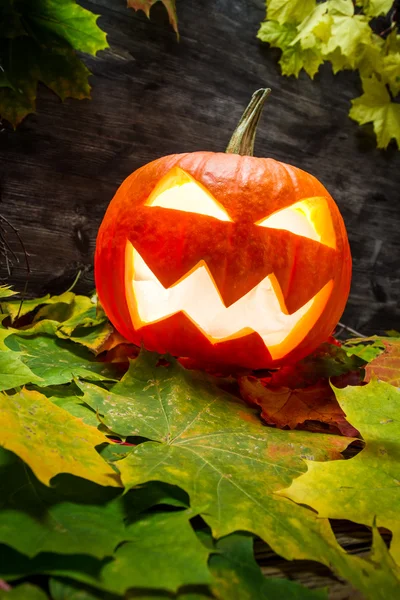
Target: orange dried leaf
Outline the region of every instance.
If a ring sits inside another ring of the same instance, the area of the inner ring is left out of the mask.
[[[394,341],[383,341],[385,348],[384,352],[368,364],[365,368],[366,373],[365,380],[368,381],[375,377],[396,387],[400,387],[400,340]]]
[[[285,387],[264,386],[261,381],[251,377],[243,377],[238,380],[242,396],[247,402],[261,407],[262,411],[261,416],[269,425],[275,425],[280,428],[288,427],[293,429],[307,421],[318,421],[336,427],[343,435],[351,437],[358,435],[357,430],[347,423],[345,416],[337,401],[328,381],[324,380],[304,388],[292,389]]]
[[[178,23],[175,0],[161,0],[165,7],[167,11],[169,17],[170,23],[178,36],[179,36],[178,27]],[[160,0],[128,0],[127,5],[135,10],[142,10],[146,14],[149,19],[150,16],[150,10],[153,5]]]

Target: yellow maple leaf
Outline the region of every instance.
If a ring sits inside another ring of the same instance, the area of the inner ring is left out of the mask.
[[[0,394],[0,445],[18,455],[32,470],[38,479],[46,485],[50,485],[50,479],[61,473],[66,473],[87,479],[103,486],[120,486],[119,477],[97,452],[95,447],[108,441],[104,434],[55,405],[42,394],[36,391],[24,389],[13,395]]]

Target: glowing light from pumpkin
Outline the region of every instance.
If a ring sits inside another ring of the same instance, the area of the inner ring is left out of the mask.
[[[201,184],[197,182],[187,173],[179,168],[175,168],[166,175],[158,184],[150,196],[146,204],[149,206],[160,207],[210,216],[222,221],[231,221],[231,219],[224,209]]]
[[[332,281],[328,282],[314,297],[294,313],[288,315],[277,279],[272,273],[230,307],[225,306],[204,260],[185,278],[169,288],[164,287],[131,243],[127,242],[127,260],[131,267],[129,272],[133,273],[133,279],[126,283],[132,288],[126,292],[135,302],[134,308],[128,301],[136,328],[168,318],[178,312],[184,312],[212,343],[247,335],[254,331],[260,335],[274,359],[279,358],[297,345],[319,318],[331,293]],[[224,221],[232,221],[226,211],[207,190],[182,169],[175,168],[160,181],[147,201],[147,205],[206,215]],[[329,211],[324,198],[308,198],[278,211],[258,222],[258,226],[280,229],[335,247],[335,235],[329,219]]]
[[[321,241],[321,237],[315,229],[312,222],[310,222],[304,210],[302,202],[298,202],[290,207],[281,210],[274,213],[256,224],[260,226],[289,231],[293,233],[319,242]]]

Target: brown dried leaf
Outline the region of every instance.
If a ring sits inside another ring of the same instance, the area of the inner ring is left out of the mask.
[[[389,341],[384,340],[383,342],[385,349],[383,353],[369,363],[365,368],[366,373],[365,380],[368,381],[375,377],[396,387],[400,387],[400,340],[393,341],[387,340]]]
[[[165,7],[167,11],[169,17],[170,23],[178,36],[179,36],[178,27],[178,23],[175,0],[161,0]],[[142,10],[150,19],[150,10],[153,5],[160,0],[128,0],[127,5],[135,10]]]
[[[269,425],[275,425],[280,428],[288,427],[294,429],[308,421],[318,421],[336,427],[344,436],[353,437],[358,435],[357,430],[347,423],[344,413],[340,407],[330,386],[328,380],[323,380],[313,385],[304,388],[292,389],[288,387],[274,387],[267,384],[263,385],[261,381],[252,377],[241,377],[239,383],[242,397],[251,404],[260,406],[262,410],[261,416]]]

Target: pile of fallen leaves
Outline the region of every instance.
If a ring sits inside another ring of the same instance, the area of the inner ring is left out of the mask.
[[[400,425],[400,337],[352,339],[340,346],[327,343],[298,364],[272,373],[213,373],[192,368],[195,365],[136,349],[115,333],[93,298],[68,293],[20,302],[4,286],[1,293],[0,363],[0,600],[105,600],[177,598],[181,600],[326,599],[327,590],[311,590],[285,579],[265,578],[254,557],[254,538],[260,538],[285,560],[313,560],[323,564],[368,599],[396,599],[400,584]],[[346,519],[372,528],[371,552],[359,557],[345,552],[336,540],[329,519]],[[357,448],[348,459],[342,453],[350,446]]]

